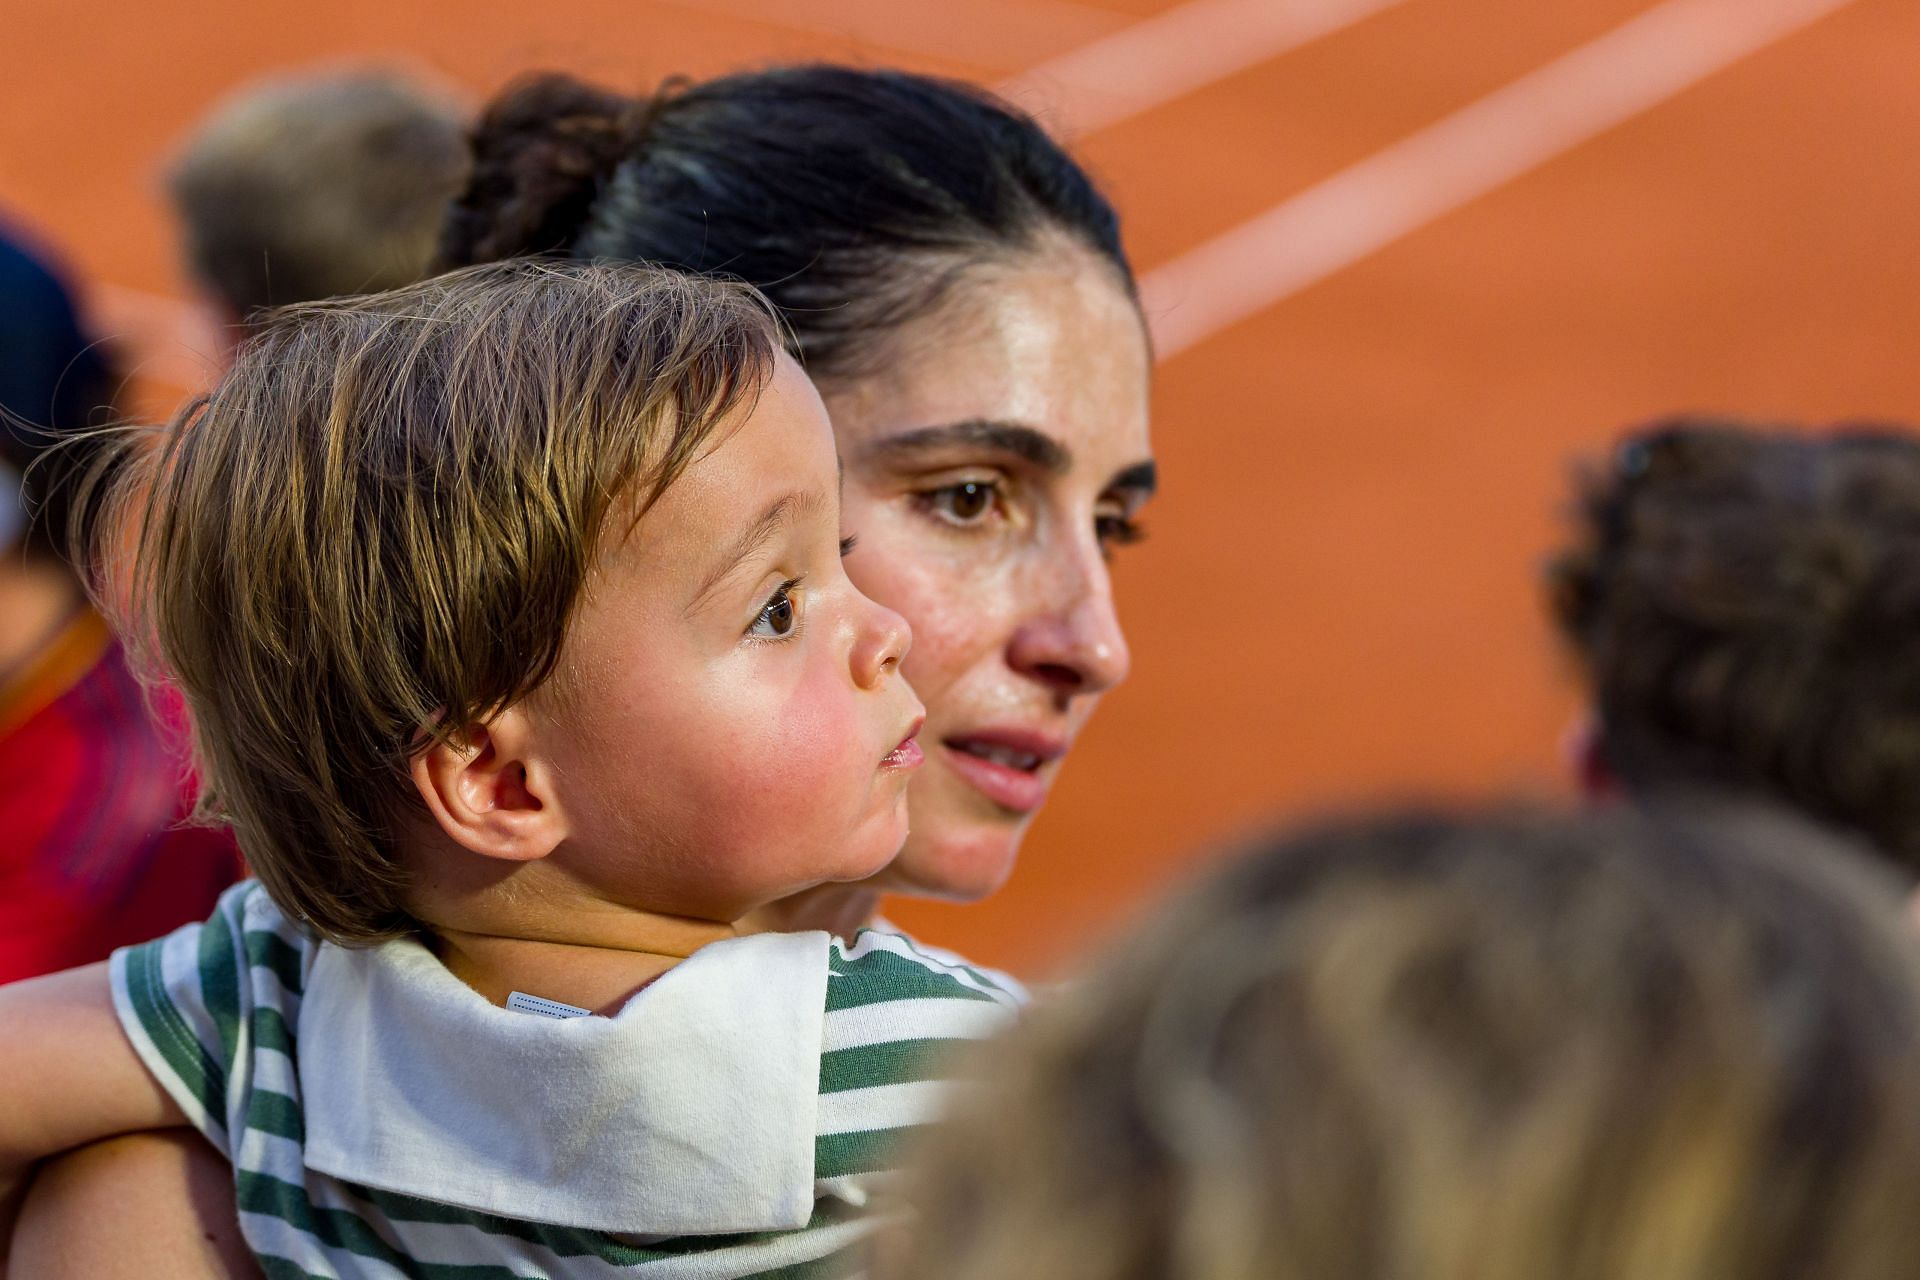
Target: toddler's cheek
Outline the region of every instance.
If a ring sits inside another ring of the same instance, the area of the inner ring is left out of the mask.
[[[886,710],[883,702],[872,695],[854,692],[844,672],[833,672],[830,676],[813,679],[799,686],[786,701],[779,718],[788,746],[786,755],[803,759],[803,767],[829,772],[838,769],[843,773],[856,761],[872,753],[871,744],[879,734],[878,717]],[[879,754],[871,762],[878,765]]]
[[[699,829],[689,844],[716,851],[718,866],[711,869],[748,897],[771,886],[803,887],[824,879],[854,878],[846,862],[864,857],[880,805],[881,760],[895,743],[879,740],[908,726],[882,723],[889,711],[899,714],[899,702],[853,691],[844,670],[827,670],[795,687],[775,704],[732,717],[741,730],[702,745],[703,764],[686,772],[694,786],[685,813]]]

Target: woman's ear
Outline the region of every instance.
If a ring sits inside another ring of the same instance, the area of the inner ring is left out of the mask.
[[[533,861],[551,854],[567,834],[565,816],[550,784],[551,774],[533,752],[527,717],[518,707],[505,710],[486,723],[470,725],[448,739],[428,745],[413,757],[409,766],[416,788],[438,826],[454,841],[471,852],[507,861]]]

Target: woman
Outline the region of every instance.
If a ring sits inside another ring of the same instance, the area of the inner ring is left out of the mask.
[[[539,252],[652,261],[746,278],[774,299],[831,412],[845,466],[845,525],[859,540],[847,567],[863,591],[907,616],[916,634],[906,670],[927,707],[927,765],[912,786],[913,833],[899,859],[875,882],[817,890],[768,913],[765,927],[851,930],[871,919],[885,891],[975,901],[1004,882],[1026,829],[1102,693],[1126,676],[1129,655],[1114,607],[1108,557],[1138,535],[1137,514],[1155,487],[1147,427],[1150,351],[1114,212],[1089,179],[1034,123],[977,89],[902,73],[810,66],[732,76],[639,102],[561,77],[541,77],[505,92],[476,127],[473,183],[451,214],[443,247],[446,266]],[[233,1226],[231,1170],[191,1138],[136,1138],[75,1154],[44,1176],[16,1240],[16,1265],[32,1276],[156,1276],[162,1258],[186,1275],[253,1273]],[[146,1242],[135,1260],[117,1243],[123,1238]]]

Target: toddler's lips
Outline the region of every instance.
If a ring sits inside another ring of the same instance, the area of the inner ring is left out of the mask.
[[[918,767],[924,760],[923,752],[916,739],[924,720],[924,718],[916,721],[904,739],[882,760],[882,769],[909,770]]]

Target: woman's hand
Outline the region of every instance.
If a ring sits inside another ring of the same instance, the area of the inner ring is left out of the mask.
[[[103,963],[0,987],[0,1080],[6,1080],[5,1106],[0,1106],[0,1261],[6,1258],[18,1211],[35,1164],[46,1157],[117,1134],[185,1125],[187,1118],[147,1070],[122,1031],[113,1007],[108,965]]]

